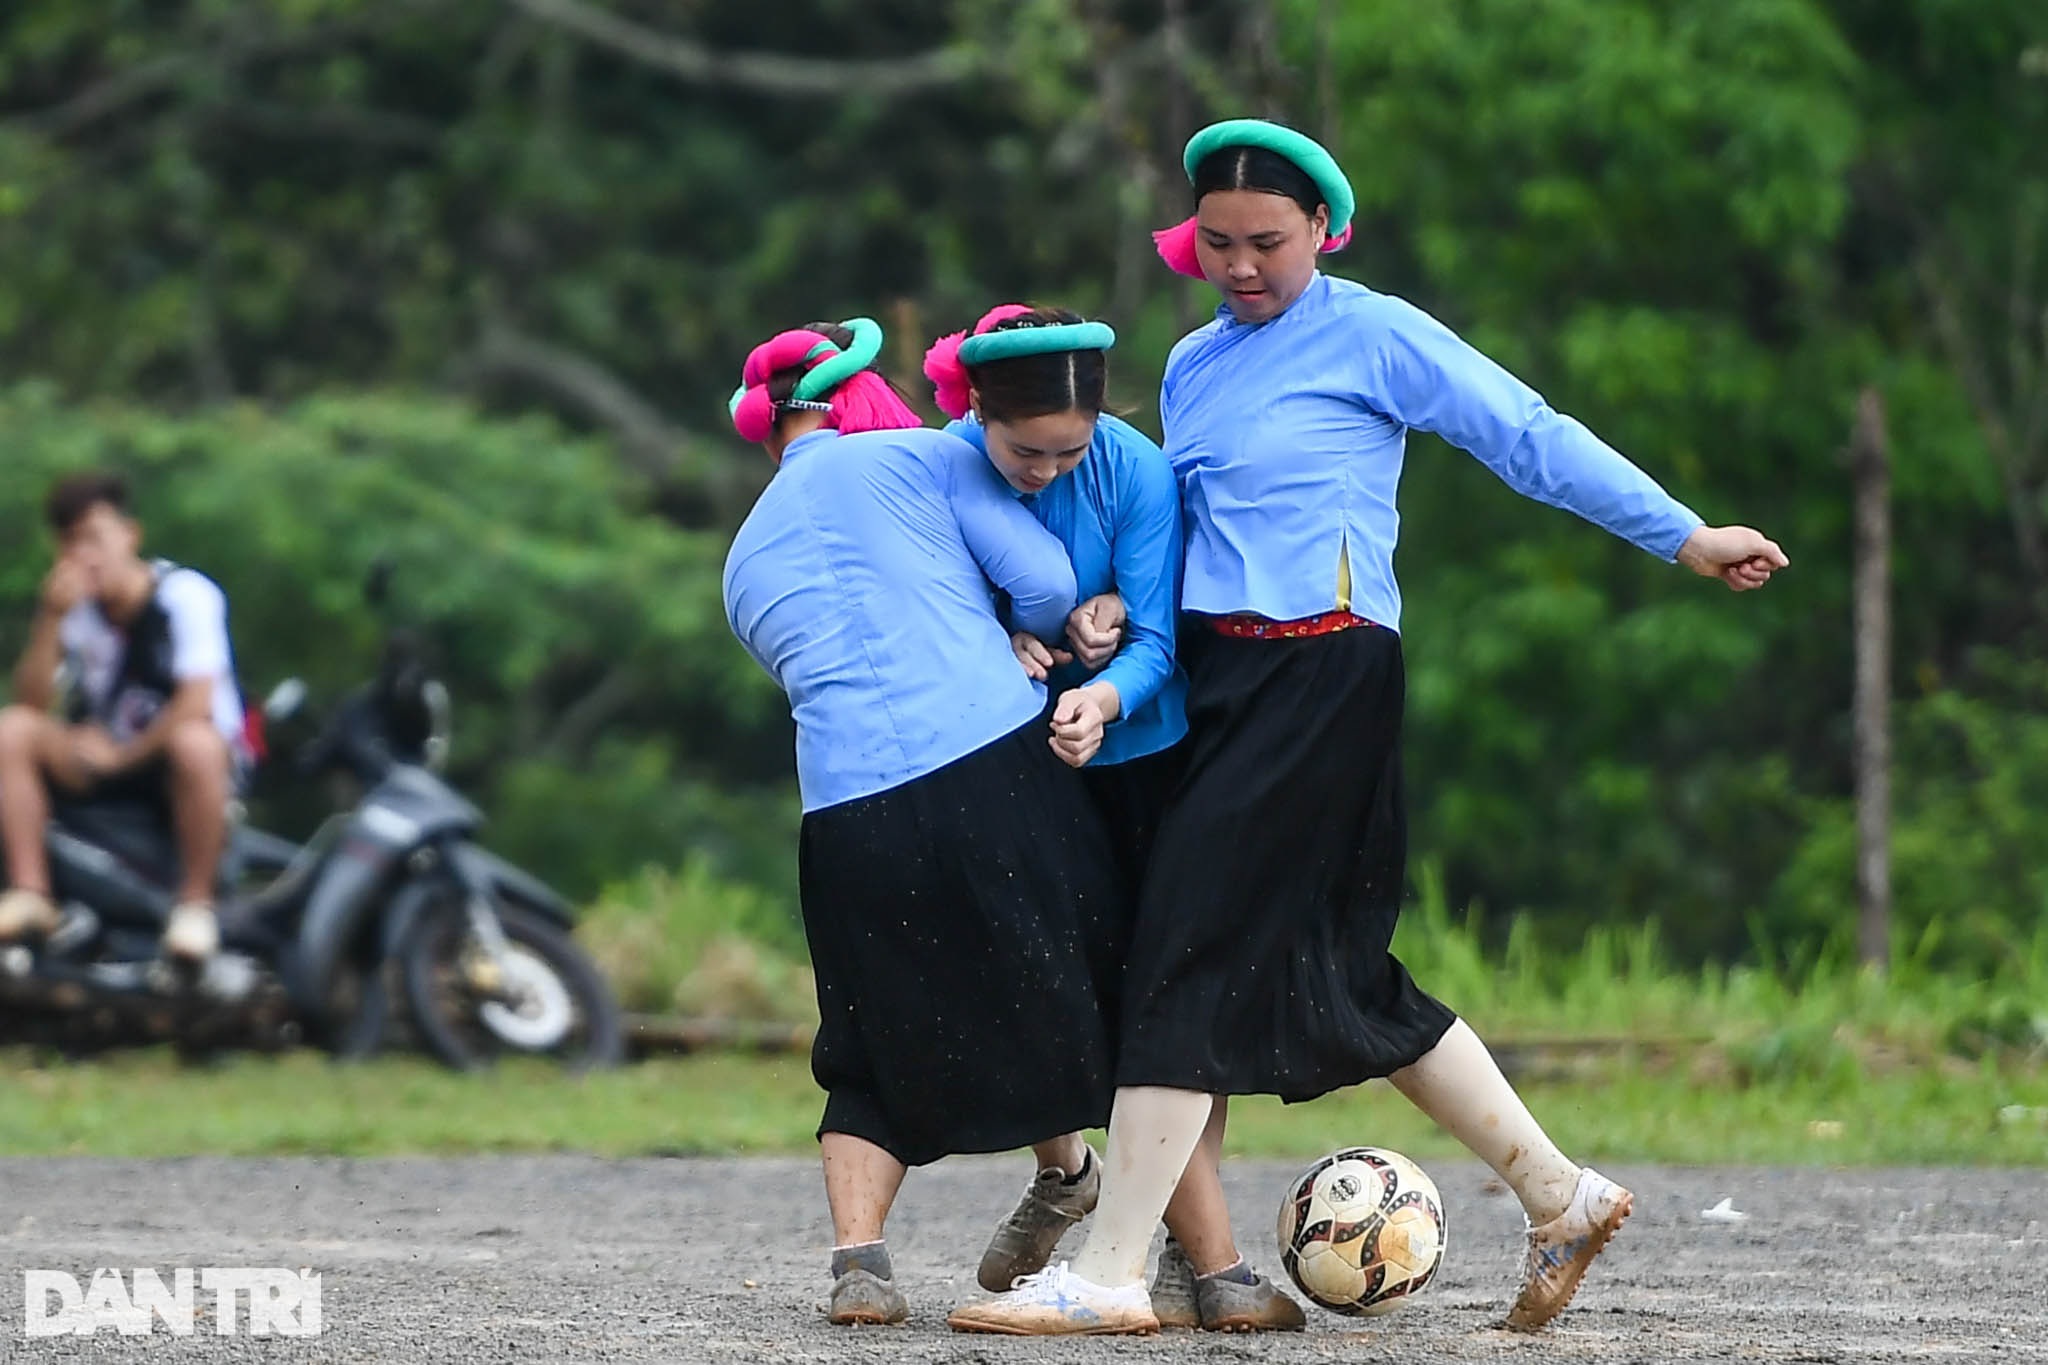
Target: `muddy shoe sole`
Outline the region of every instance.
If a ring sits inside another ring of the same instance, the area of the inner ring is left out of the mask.
[[[1590,1233],[1586,1253],[1574,1261],[1571,1273],[1558,1297],[1546,1305],[1527,1308],[1518,1300],[1501,1325],[1510,1330],[1526,1333],[1538,1331],[1556,1319],[1570,1305],[1592,1265],[1618,1232],[1632,1212],[1634,1194],[1625,1192],[1610,1217]]]
[[[1157,1319],[1131,1323],[1107,1323],[1100,1326],[1052,1332],[955,1316],[948,1319],[948,1326],[956,1332],[1020,1337],[1041,1336],[1155,1336],[1161,1328]]]
[[[1300,1306],[1263,1276],[1250,1285],[1229,1281],[1199,1281],[1200,1323],[1204,1330],[1221,1333],[1296,1332],[1305,1330],[1306,1316]]]
[[[907,1302],[892,1281],[883,1280],[867,1271],[857,1269],[847,1272],[834,1283],[827,1319],[835,1326],[890,1326],[902,1324],[909,1316]]]

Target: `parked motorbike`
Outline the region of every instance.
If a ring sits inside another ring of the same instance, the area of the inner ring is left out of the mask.
[[[11,945],[0,952],[0,969],[15,1000],[68,1013],[108,1016],[137,1012],[165,1018],[181,1043],[231,1017],[244,1017],[267,1042],[288,1045],[307,1035],[342,1057],[362,1057],[380,1048],[392,1006],[384,972],[372,957],[374,939],[326,946],[309,910],[346,894],[355,875],[330,840],[304,848],[233,821],[216,889],[221,947],[196,975],[174,967],[159,955],[158,942],[171,909],[180,860],[166,809],[151,801],[80,803],[55,801],[46,840],[53,892],[62,912],[58,927],[40,943]],[[294,959],[320,963],[316,974],[290,967]],[[287,688],[267,705],[275,711]]]
[[[392,998],[394,976],[413,1025],[428,1049],[450,1067],[473,1068],[505,1054],[544,1055],[576,1068],[609,1066],[623,1056],[622,1020],[609,985],[569,935],[574,912],[552,889],[474,842],[484,816],[439,775],[448,750],[450,702],[408,632],[390,632],[375,680],[344,698],[294,760],[301,776],[344,775],[360,793],[349,807],[329,817],[303,846],[237,823],[222,870],[221,951],[191,980],[160,959],[156,945],[170,908],[176,849],[161,812],[105,806],[63,807],[52,822],[47,845],[63,922],[42,945],[0,952],[0,969],[18,979],[68,989],[76,1002],[168,1001],[190,1006],[284,1004],[291,1024],[343,1058],[377,1051],[400,1005]],[[262,708],[274,727],[302,713],[307,689],[295,678],[275,689]],[[380,566],[368,585],[373,604],[386,601],[389,573]]]

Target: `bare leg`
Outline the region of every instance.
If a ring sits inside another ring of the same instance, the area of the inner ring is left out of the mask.
[[[1208,1275],[1232,1267],[1241,1259],[1231,1227],[1228,1207],[1220,1181],[1220,1159],[1227,1118],[1228,1097],[1216,1096],[1213,1101],[1208,1121],[1164,1214],[1167,1227],[1187,1255],[1198,1275]]]
[[[827,1318],[836,1325],[901,1323],[909,1314],[908,1304],[895,1285],[884,1236],[886,1219],[905,1174],[904,1164],[872,1142],[844,1133],[828,1132],[821,1135],[820,1150],[835,1236],[831,1267],[834,1284]]]
[[[169,735],[166,750],[168,788],[180,857],[181,875],[178,902],[210,906],[225,843],[230,761],[227,744],[212,723],[194,721],[179,726]]]
[[[1491,1167],[1516,1194],[1532,1224],[1540,1226],[1561,1215],[1571,1203],[1581,1171],[1548,1137],[1503,1075],[1477,1034],[1459,1019],[1430,1053],[1388,1078],[1407,1099]]]
[[[959,1307],[947,1319],[955,1330],[1033,1335],[1148,1333],[1163,1326],[1144,1283],[1147,1255],[1153,1234],[1214,1112],[1214,1096],[1198,1091],[1156,1086],[1126,1086],[1116,1090],[1094,1224],[1073,1261],[1015,1282],[1011,1290],[988,1301]]]
[[[1072,1264],[1072,1273],[1094,1284],[1111,1287],[1143,1283],[1147,1254],[1153,1233],[1214,1111],[1213,1097],[1202,1092],[1159,1087],[1123,1087],[1117,1091],[1111,1118],[1102,1194],[1089,1235]]]
[[[1058,1169],[1069,1176],[1079,1175],[1085,1165],[1087,1149],[1086,1144],[1079,1133],[1069,1133],[1033,1145],[1032,1149],[1038,1170]]]
[[[835,1247],[848,1247],[883,1241],[886,1218],[907,1171],[903,1164],[875,1144],[848,1134],[828,1132],[821,1136],[820,1145],[826,1190],[834,1227]]]
[[[46,776],[63,741],[63,729],[49,714],[24,706],[10,706],[0,709],[0,842],[4,847],[9,882],[13,887],[48,897],[51,887],[44,840],[50,813]]]

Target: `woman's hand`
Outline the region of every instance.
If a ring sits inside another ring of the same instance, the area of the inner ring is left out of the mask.
[[[1074,648],[1074,656],[1091,672],[1106,667],[1121,646],[1127,613],[1124,602],[1114,593],[1098,595],[1081,604],[1069,615],[1067,637]]]
[[[1047,679],[1052,668],[1071,661],[1073,656],[1065,651],[1052,648],[1027,632],[1016,632],[1011,638],[1013,652],[1029,677],[1042,682]]]
[[[1691,534],[1678,553],[1677,562],[1705,577],[1722,579],[1733,591],[1745,591],[1763,587],[1775,571],[1788,567],[1789,561],[1778,545],[1751,528],[1741,526],[1709,527],[1701,526]]]
[[[1106,725],[1114,721],[1120,713],[1120,697],[1113,685],[1097,682],[1069,690],[1060,696],[1051,718],[1052,737],[1050,743],[1055,753],[1072,767],[1079,768],[1089,762],[1100,749]]]

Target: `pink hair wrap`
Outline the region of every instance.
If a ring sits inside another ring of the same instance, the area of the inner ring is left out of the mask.
[[[793,368],[810,369],[838,352],[838,347],[818,333],[805,329],[792,329],[778,334],[752,349],[743,367],[743,394],[731,412],[733,424],[740,437],[754,444],[766,441],[774,428],[777,412],[767,384],[776,373]],[[845,434],[874,430],[907,429],[922,426],[922,420],[906,405],[881,375],[870,369],[860,370],[831,390],[826,399],[830,406],[825,424]]]
[[[969,333],[961,330],[941,337],[927,350],[922,369],[934,386],[935,404],[948,416],[957,420],[966,416],[971,407],[970,382],[966,367],[959,361],[959,350]],[[972,329],[975,335],[985,334],[1006,320],[1033,311],[1028,305],[1004,304],[989,310]]]

